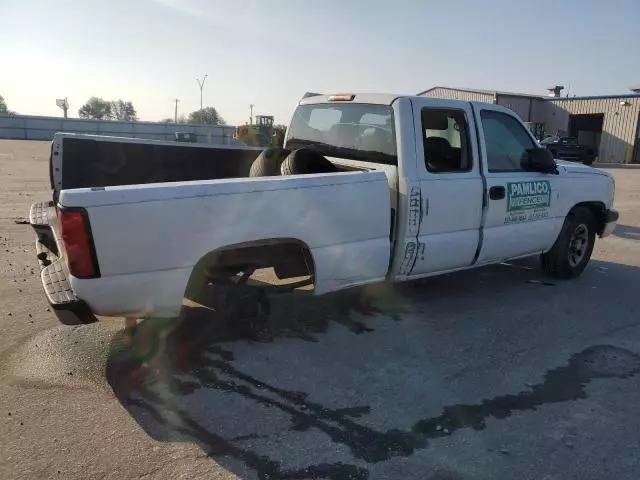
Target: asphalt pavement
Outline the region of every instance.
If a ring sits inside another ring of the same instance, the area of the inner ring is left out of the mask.
[[[122,334],[122,319],[104,319],[94,324],[72,327],[61,325],[44,299],[34,247],[35,237],[26,221],[31,202],[48,199],[48,142],[0,141],[0,478],[122,479],[409,479],[452,480],[491,479],[640,479],[640,238],[640,169],[610,169],[617,181],[616,201],[621,217],[615,235],[597,242],[592,261],[579,280],[557,281],[543,277],[534,260],[473,270],[400,285],[380,285],[322,297],[281,296],[273,300],[272,343],[251,342],[226,329],[208,308],[186,306],[179,324],[145,320],[131,345]],[[160,330],[161,345],[152,341]]]

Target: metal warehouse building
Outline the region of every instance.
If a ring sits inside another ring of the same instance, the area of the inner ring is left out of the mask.
[[[574,97],[560,97],[562,86],[549,87],[550,96],[546,96],[496,91],[436,86],[417,95],[424,96],[500,104],[516,112],[530,127],[539,138],[550,134],[577,137],[580,143],[592,146],[598,153],[598,161],[610,163],[640,163],[640,87],[630,89],[634,93],[617,95]]]

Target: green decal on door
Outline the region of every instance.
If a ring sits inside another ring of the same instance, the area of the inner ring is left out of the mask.
[[[549,181],[528,181],[526,182],[515,182],[507,184],[507,215],[504,224],[538,220],[549,217],[549,209],[551,201],[551,187]]]

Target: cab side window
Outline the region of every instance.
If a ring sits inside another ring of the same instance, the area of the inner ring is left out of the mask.
[[[472,165],[469,146],[468,127],[465,111],[453,109],[423,108],[421,114],[425,163],[427,170],[432,173],[468,172]]]
[[[504,113],[487,110],[481,110],[481,118],[484,135],[488,167],[489,172],[507,172],[522,171],[520,161],[525,150],[537,147],[523,126],[513,117]]]

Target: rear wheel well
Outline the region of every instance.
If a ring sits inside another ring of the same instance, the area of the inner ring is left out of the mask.
[[[578,207],[583,207],[589,209],[593,216],[596,223],[595,227],[596,229],[596,234],[601,235],[604,229],[605,224],[605,220],[606,208],[604,203],[596,201],[591,201],[587,202],[582,202],[575,205],[571,210],[572,211]]]
[[[313,282],[315,278],[315,265],[311,251],[307,244],[297,239],[287,238],[283,239],[266,239],[227,246],[218,249],[207,253],[197,262],[193,269],[188,283],[186,296],[191,299],[190,294],[209,281],[224,280],[238,273],[262,269],[273,268],[278,279],[284,279],[309,276]]]

